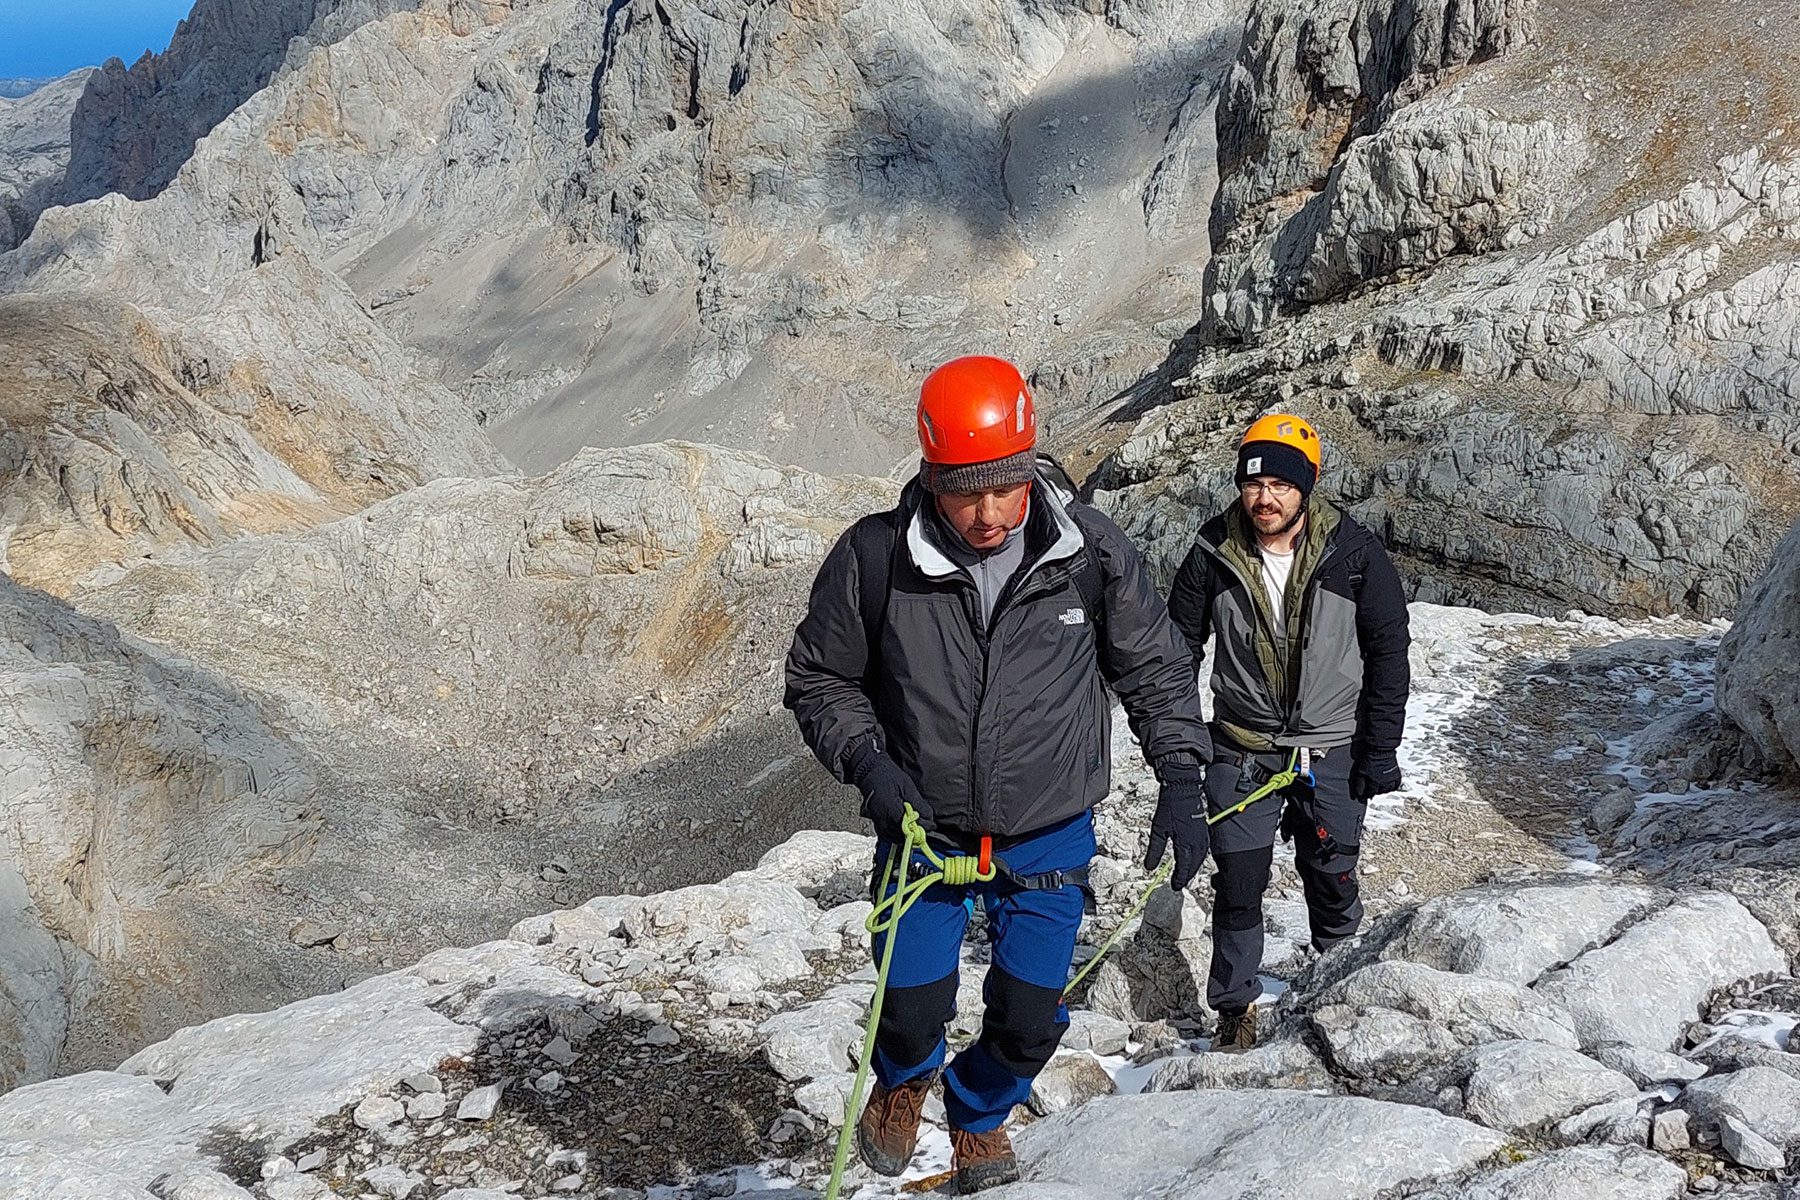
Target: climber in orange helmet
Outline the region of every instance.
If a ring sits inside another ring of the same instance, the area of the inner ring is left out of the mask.
[[[820,761],[840,780],[857,786],[877,834],[877,865],[902,841],[901,816],[910,806],[944,854],[980,854],[984,841],[1005,869],[990,883],[933,886],[899,918],[886,1000],[875,1034],[876,1087],[855,1131],[863,1160],[880,1174],[899,1175],[914,1152],[925,1097],[941,1074],[958,1190],[966,1194],[1009,1182],[1018,1172],[1004,1123],[1053,1054],[1069,1020],[1062,1000],[1084,908],[1086,869],[1097,848],[1091,809],[1110,789],[1110,683],[1163,786],[1158,825],[1175,848],[1174,876],[1187,883],[1205,856],[1202,775],[1211,754],[1190,657],[1135,549],[1109,519],[1077,499],[1062,469],[1038,451],[1034,397],[1017,367],[996,357],[970,356],[944,364],[924,381],[916,414],[922,462],[895,509],[865,517],[842,537],[822,565],[788,659],[786,702]],[[946,1063],[945,1028],[955,1009],[963,932],[976,894],[984,903],[992,949],[982,1033],[976,1043]]]

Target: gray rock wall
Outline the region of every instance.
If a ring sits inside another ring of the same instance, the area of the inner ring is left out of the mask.
[[[1779,70],[1752,56],[1739,72],[1705,48],[1738,20],[1724,11],[1675,30],[1684,89],[1645,110],[1616,57],[1662,41],[1657,13],[1636,11],[1621,25],[1584,0],[1514,5],[1424,5],[1406,22],[1381,0],[1327,7],[1259,2],[1220,110],[1220,183],[1205,315],[1176,349],[1137,426],[1093,478],[1102,500],[1170,571],[1198,526],[1228,497],[1234,438],[1259,413],[1283,408],[1317,420],[1325,434],[1327,484],[1389,543],[1418,599],[1527,610],[1729,615],[1800,508],[1800,290],[1799,135],[1778,123],[1725,129],[1685,89],[1779,93]]]
[[[1796,524],[1777,548],[1769,571],[1745,596],[1734,625],[1720,646],[1717,679],[1717,705],[1720,713],[1745,733],[1768,763],[1791,774],[1800,773],[1800,619],[1800,524]]]
[[[131,645],[114,626],[79,614],[62,602],[0,576],[0,684],[9,702],[0,708],[0,807],[9,815],[0,836],[0,1052],[0,1090],[47,1076],[54,1070],[74,1005],[82,1001],[89,964],[114,963],[135,953],[134,930],[159,900],[178,888],[215,884],[251,865],[293,863],[308,855],[320,825],[313,764],[269,729],[253,704],[237,688],[209,672],[168,662]]]
[[[0,91],[0,253],[17,245],[60,183],[70,158],[70,117],[91,73],[85,68],[33,89],[20,98],[10,99]]]

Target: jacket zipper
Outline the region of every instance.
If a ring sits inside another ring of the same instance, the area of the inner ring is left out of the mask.
[[[1051,586],[1034,586],[1042,576],[1029,578],[1015,589],[1011,580],[996,601],[995,610],[985,629],[980,627],[978,590],[965,576],[963,592],[966,604],[966,614],[975,633],[982,653],[981,688],[972,720],[968,764],[970,804],[971,813],[978,818],[979,832],[990,832],[992,824],[990,806],[980,801],[976,785],[976,764],[981,712],[985,706],[990,668],[991,633],[1010,610],[1026,600],[1050,593],[1073,579],[1072,574]],[[967,599],[972,593],[977,597],[975,603],[967,604]],[[1041,566],[1041,559],[1031,567]]]

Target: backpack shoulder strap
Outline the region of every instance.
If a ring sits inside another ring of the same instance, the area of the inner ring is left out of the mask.
[[[874,515],[859,522],[852,533],[858,565],[860,611],[868,646],[866,677],[872,674],[878,658],[882,632],[885,622],[891,586],[893,559],[899,543],[897,511]]]
[[[1096,629],[1104,627],[1106,615],[1104,576],[1097,549],[1090,538],[1084,538],[1083,552],[1075,574],[1075,582],[1084,607]]]

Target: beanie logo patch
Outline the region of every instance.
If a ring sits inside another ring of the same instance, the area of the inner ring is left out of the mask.
[[[1245,474],[1252,476],[1262,474],[1263,459],[1260,457],[1252,457],[1247,460],[1245,466]]]

